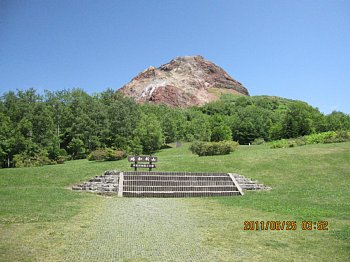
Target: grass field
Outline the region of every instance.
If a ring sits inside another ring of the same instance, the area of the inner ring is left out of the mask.
[[[145,199],[106,197],[71,191],[70,186],[86,180],[107,170],[131,170],[127,160],[112,162],[90,162],[86,160],[71,161],[61,165],[38,167],[34,168],[0,169],[0,261],[190,261],[242,261],[350,261],[350,143],[322,144],[282,149],[271,149],[266,146],[240,146],[234,153],[224,156],[200,157],[191,154],[186,144],[179,148],[165,149],[158,153],[157,171],[170,171],[228,172],[240,174],[272,187],[272,191],[258,192],[248,192],[242,197],[167,199]],[[297,221],[297,231],[260,230],[243,231],[244,221]],[[301,221],[328,221],[328,230],[301,230]]]

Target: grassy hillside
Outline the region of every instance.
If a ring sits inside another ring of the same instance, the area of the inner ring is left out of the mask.
[[[180,199],[175,205],[187,206],[183,216],[196,222],[188,230],[196,228],[201,245],[207,249],[212,260],[225,261],[239,260],[268,261],[309,261],[313,259],[320,261],[346,261],[350,254],[350,189],[350,142],[337,144],[322,144],[282,149],[271,149],[266,146],[240,146],[234,153],[224,156],[201,157],[191,154],[186,144],[179,148],[165,149],[158,153],[157,171],[183,171],[226,172],[238,173],[247,177],[256,179],[274,189],[267,192],[248,192],[242,197],[204,198]],[[131,170],[129,163],[125,160],[114,162],[89,162],[85,160],[76,160],[60,165],[32,168],[0,169],[0,261],[7,261],[56,261],[62,260],[69,253],[73,254],[77,240],[88,236],[91,243],[98,234],[93,224],[108,218],[108,207],[129,200],[112,197],[103,197],[91,194],[70,191],[69,187],[110,169]],[[245,220],[252,221],[283,220],[287,221],[292,220],[297,222],[298,227],[296,231],[243,231]],[[328,231],[301,231],[302,220],[313,221],[325,220],[329,222]],[[161,258],[146,253],[143,257],[132,260],[153,261]],[[113,214],[118,218],[118,213]],[[79,246],[84,249],[84,245]]]

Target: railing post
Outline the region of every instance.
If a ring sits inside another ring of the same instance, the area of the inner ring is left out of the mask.
[[[123,197],[123,185],[124,177],[123,172],[120,172],[119,175],[118,191],[118,197]]]
[[[233,174],[229,173],[228,174],[236,187],[242,196],[244,195],[244,193],[241,187],[235,178]]]

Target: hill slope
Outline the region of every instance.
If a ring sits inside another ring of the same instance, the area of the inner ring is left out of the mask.
[[[274,188],[267,192],[248,192],[242,197],[163,199],[102,197],[67,190],[69,186],[101,174],[106,170],[131,170],[129,162],[125,159],[120,161],[92,162],[85,160],[69,161],[62,165],[14,169],[0,169],[0,261],[189,261],[193,258],[198,261],[347,261],[349,256],[350,219],[348,215],[350,206],[350,192],[348,188],[350,181],[350,143],[320,144],[281,149],[271,149],[266,146],[241,146],[232,154],[223,156],[201,157],[191,154],[186,143],[181,147],[161,150],[156,155],[159,159],[157,171],[235,172],[259,181]],[[251,230],[243,230],[245,221],[297,221],[297,230]],[[302,230],[302,221],[329,221],[328,230]]]

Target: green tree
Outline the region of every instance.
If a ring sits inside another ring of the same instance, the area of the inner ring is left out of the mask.
[[[186,119],[182,110],[175,109],[171,109],[162,116],[161,122],[162,126],[162,131],[163,129],[165,139],[165,143],[171,143],[180,140],[184,139],[184,131]]]
[[[4,114],[0,112],[0,167],[6,167],[4,166],[10,167],[10,163],[11,159],[10,160],[11,145],[10,141],[11,133],[11,129],[12,131],[11,125],[10,118]]]
[[[185,122],[182,135],[186,141],[192,141],[196,140],[203,141],[210,141],[211,136],[211,132],[210,117],[197,110],[193,109],[189,109],[191,110],[186,111],[187,121]]]
[[[164,143],[164,139],[162,131],[161,126],[156,116],[152,114],[148,115],[143,114],[138,124],[136,131],[136,135],[140,141],[140,143],[142,147],[144,153],[153,153],[157,150],[159,150]]]
[[[213,116],[212,116],[210,120],[211,120],[211,141],[219,142],[220,141],[227,141],[232,140],[232,132],[229,126],[228,119],[225,119],[224,116],[217,114]]]
[[[84,143],[81,139],[77,138],[73,138],[71,142],[69,143],[68,147],[68,151],[71,155],[73,159],[77,159],[84,158],[85,156],[85,148]]]
[[[109,122],[108,135],[107,133],[108,140],[103,142],[108,143],[108,147],[116,147],[122,149],[128,146],[134,138],[134,134],[138,124],[141,114],[139,106],[132,100],[128,98],[123,97],[123,95],[119,93],[115,93],[109,98],[108,115]]]
[[[237,113],[237,117],[233,119],[232,126],[232,135],[234,141],[239,141],[240,144],[247,144],[253,142],[257,138],[262,138],[265,140],[269,140],[270,134],[270,130],[272,123],[271,119],[272,117],[270,111],[266,109],[258,107],[254,105],[249,105],[241,109]]]
[[[313,124],[312,117],[309,106],[305,103],[304,103],[297,101],[290,105],[289,109],[287,112],[284,124],[284,134],[286,138],[292,138],[300,136],[302,136],[310,134],[315,130]]]
[[[333,111],[333,112],[325,117],[326,127],[327,131],[347,130],[350,130],[350,116],[344,113],[336,111]]]

